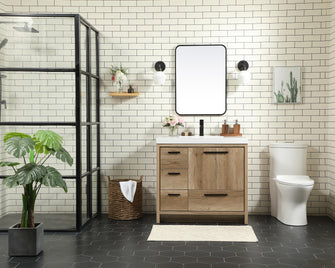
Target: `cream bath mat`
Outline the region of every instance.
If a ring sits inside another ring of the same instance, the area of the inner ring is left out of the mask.
[[[251,226],[239,226],[209,225],[153,225],[152,229],[147,241],[213,241],[236,242],[257,242],[258,240]]]

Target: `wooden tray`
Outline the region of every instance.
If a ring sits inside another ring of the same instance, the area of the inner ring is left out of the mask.
[[[225,134],[221,133],[220,136],[242,136],[242,134],[241,133],[237,134],[229,133],[230,134]]]

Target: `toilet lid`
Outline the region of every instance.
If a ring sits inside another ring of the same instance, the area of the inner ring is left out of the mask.
[[[309,176],[295,175],[279,175],[274,179],[280,183],[284,184],[293,185],[310,186],[314,184],[314,180],[310,179],[310,177]]]

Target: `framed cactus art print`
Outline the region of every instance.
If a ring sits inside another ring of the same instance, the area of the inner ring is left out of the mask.
[[[302,103],[302,96],[301,73],[301,67],[273,67],[273,97],[274,103],[279,104],[287,104]]]

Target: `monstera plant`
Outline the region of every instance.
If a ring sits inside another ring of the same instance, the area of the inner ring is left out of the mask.
[[[23,186],[22,203],[23,203],[21,219],[21,228],[30,227],[34,227],[34,212],[35,202],[42,185],[50,187],[60,187],[67,193],[67,186],[60,173],[56,168],[46,165],[47,162],[50,157],[55,157],[71,166],[73,164],[73,160],[69,153],[63,147],[63,138],[55,132],[48,130],[38,130],[32,137],[28,134],[13,132],[7,133],[4,137],[4,148],[7,153],[18,159],[22,159],[22,163],[16,162],[10,162],[6,161],[0,162],[0,167],[9,167],[13,169],[14,174],[7,177],[2,182],[10,188],[17,186]]]

